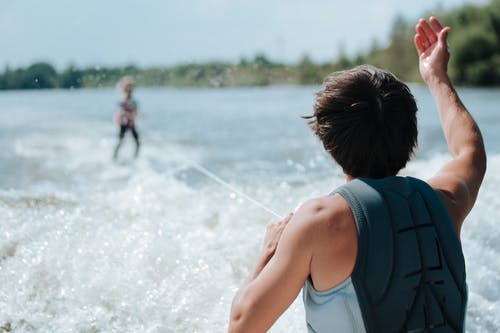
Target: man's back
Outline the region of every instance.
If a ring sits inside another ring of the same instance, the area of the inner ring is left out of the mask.
[[[435,191],[424,182],[413,178],[391,177],[382,179],[356,179],[336,190],[343,198],[331,198],[338,201],[346,200],[354,217],[346,215],[345,222],[340,219],[330,222],[325,219],[322,223],[332,225],[331,232],[322,232],[326,240],[318,243],[327,245],[328,237],[341,238],[347,229],[338,226],[357,224],[359,239],[351,244],[358,249],[351,276],[340,284],[352,281],[356,295],[351,295],[348,286],[339,291],[337,286],[332,289],[316,289],[315,279],[322,281],[325,287],[334,275],[323,267],[335,267],[336,262],[346,260],[342,251],[337,253],[331,251],[328,246],[315,246],[312,261],[318,256],[330,257],[331,262],[317,265],[317,269],[311,269],[311,280],[304,288],[307,321],[312,332],[323,332],[322,327],[358,327],[345,332],[361,332],[356,308],[351,301],[353,297],[358,299],[367,332],[408,332],[429,329],[446,332],[463,332],[466,301],[465,266],[460,244],[446,208]],[[351,313],[351,316],[321,316],[325,311],[332,313]]]

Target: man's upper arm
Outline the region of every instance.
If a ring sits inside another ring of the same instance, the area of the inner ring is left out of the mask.
[[[429,185],[439,193],[454,223],[457,234],[460,234],[460,230],[464,220],[474,205],[478,192],[484,176],[485,171],[484,167],[479,167],[484,164],[475,160],[476,156],[472,151],[457,157],[449,162],[434,176],[428,180]]]
[[[252,332],[263,332],[270,328],[278,318],[290,305],[294,301],[308,277],[310,273],[310,264],[311,256],[310,245],[308,241],[308,223],[302,219],[301,214],[296,214],[288,224],[283,233],[280,240],[275,254],[256,279],[250,282],[243,296],[245,300],[246,320],[252,327]]]

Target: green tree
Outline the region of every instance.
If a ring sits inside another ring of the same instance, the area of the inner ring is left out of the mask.
[[[385,52],[384,50],[385,56],[383,62],[383,67],[387,68],[394,72],[399,77],[404,80],[409,80],[414,77],[414,73],[418,62],[418,57],[413,45],[413,40],[414,30],[410,28],[410,24],[401,16],[397,16],[393,24],[391,35],[391,41]]]
[[[61,88],[68,89],[80,88],[83,84],[82,72],[74,67],[73,65],[70,65],[67,69],[62,72],[59,77],[59,85]]]
[[[4,73],[3,72],[4,89],[20,89],[21,74],[19,70],[15,71],[11,70],[9,66],[6,66]]]
[[[481,27],[476,26],[472,26],[469,28],[464,30],[454,41],[454,45],[452,51],[454,72],[457,80],[461,82],[466,82],[470,79],[477,82],[481,81],[480,77],[471,78],[467,76],[469,66],[478,65],[476,63],[488,61],[495,55],[497,47],[496,42],[493,35],[485,32]],[[473,71],[477,74],[484,72],[482,71]]]
[[[261,69],[267,69],[273,67],[273,63],[264,55],[265,54],[259,53],[254,58],[252,63],[254,68]]]
[[[297,67],[298,83],[301,84],[316,84],[322,82],[322,76],[319,69],[317,65],[313,63],[309,56],[310,55],[305,54],[298,63]]]
[[[44,89],[53,88],[57,87],[57,73],[53,66],[47,63],[41,62],[30,65],[21,75],[20,89]]]
[[[4,73],[0,74],[0,90],[3,90],[8,89],[6,82],[5,75]]]

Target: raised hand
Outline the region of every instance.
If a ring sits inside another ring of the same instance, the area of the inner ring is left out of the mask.
[[[422,18],[416,26],[416,33],[414,38],[414,42],[419,55],[419,69],[422,77],[425,82],[428,82],[432,77],[437,76],[447,75],[447,67],[449,59],[449,54],[447,42],[447,38],[450,28],[442,26],[438,19],[431,17],[428,22]]]

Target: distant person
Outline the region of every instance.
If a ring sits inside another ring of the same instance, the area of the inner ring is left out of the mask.
[[[229,332],[265,332],[290,305],[302,288],[308,331],[317,333],[334,332],[344,333],[357,332],[393,333],[400,332],[464,332],[467,297],[464,259],[460,241],[460,231],[464,220],[474,205],[486,168],[486,156],[480,129],[460,100],[447,74],[449,55],[447,44],[448,27],[444,27],[432,16],[429,21],[419,20],[414,41],[418,52],[420,73],[435,99],[446,139],[452,158],[427,182],[415,178],[395,176],[409,160],[417,143],[416,103],[408,87],[389,72],[366,65],[334,74],[327,78],[322,89],[318,92],[310,125],[328,152],[343,169],[346,183],[329,195],[310,200],[284,219],[268,226],[262,251],[252,272],[234,297],[231,310]]]
[[[120,110],[115,118],[120,127],[119,136],[119,140],[113,154],[113,158],[116,160],[126,132],[130,130],[134,138],[136,146],[134,157],[138,156],[140,144],[138,132],[135,126],[135,121],[138,115],[138,105],[136,101],[132,96],[134,80],[130,77],[127,76],[122,78],[118,84],[124,94],[123,100],[119,102]]]

